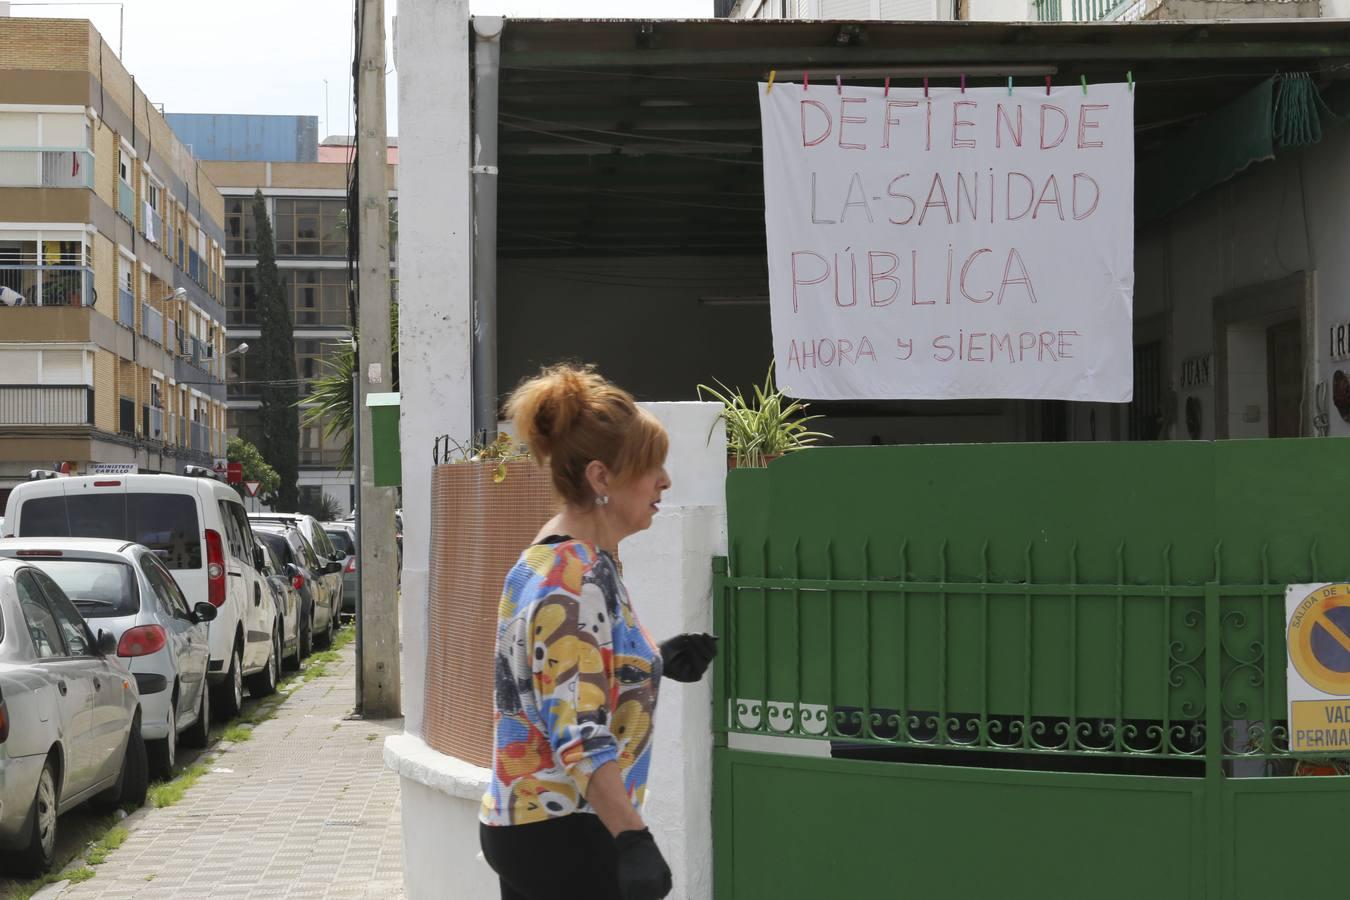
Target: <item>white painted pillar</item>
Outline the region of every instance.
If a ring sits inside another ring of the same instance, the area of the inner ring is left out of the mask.
[[[400,0],[396,25],[396,63],[399,85],[399,230],[400,324],[399,333],[404,537],[402,658],[406,731],[421,735],[425,684],[430,490],[433,445],[437,435],[446,434],[466,445],[471,436],[471,364],[472,254],[470,161],[469,20],[467,0]]]

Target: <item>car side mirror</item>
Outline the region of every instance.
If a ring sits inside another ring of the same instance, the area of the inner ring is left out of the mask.
[[[331,561],[325,565],[323,571],[325,575],[329,575],[339,573],[341,572],[343,567],[341,563],[336,561]]]
[[[216,620],[218,613],[217,608],[207,602],[198,602],[193,608],[193,616],[196,623],[206,623]]]
[[[98,652],[104,657],[115,656],[117,652],[118,644],[117,638],[113,633],[104,631],[100,629],[97,636],[96,644]]]
[[[262,548],[255,545],[253,549],[254,568],[261,572],[266,569],[266,558]]]

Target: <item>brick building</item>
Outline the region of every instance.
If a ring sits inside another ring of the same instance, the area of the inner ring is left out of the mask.
[[[146,471],[175,472],[225,455],[224,199],[94,27],[87,20],[0,18],[0,497],[32,469],[68,464],[79,473],[94,463],[130,463]]]

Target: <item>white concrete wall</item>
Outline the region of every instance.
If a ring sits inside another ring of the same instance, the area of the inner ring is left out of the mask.
[[[407,731],[421,734],[425,676],[431,459],[436,435],[447,434],[464,444],[471,436],[471,199],[469,164],[468,0],[404,0],[399,4],[396,31],[401,157],[399,214],[401,439],[405,534],[401,601],[405,626],[402,643],[403,703]]]
[[[1175,387],[1183,359],[1214,353],[1213,303],[1216,298],[1242,288],[1277,281],[1298,272],[1316,273],[1316,318],[1311,324],[1312,345],[1304,350],[1312,356],[1308,380],[1330,384],[1337,368],[1350,373],[1350,364],[1330,361],[1326,333],[1332,323],[1350,321],[1350,254],[1344,251],[1350,239],[1350,219],[1346,206],[1350,193],[1350,129],[1331,127],[1321,143],[1301,151],[1284,151],[1276,161],[1258,164],[1229,183],[1207,192],[1164,220],[1143,226],[1137,238],[1135,307],[1137,320],[1160,313],[1170,326],[1170,369]],[[1229,353],[1243,352],[1249,359],[1238,363],[1228,408],[1240,414],[1229,421],[1232,437],[1268,434],[1264,395],[1253,386],[1251,377],[1265,366],[1264,335],[1261,340],[1230,342]],[[1172,437],[1185,438],[1185,397],[1198,396],[1202,404],[1202,439],[1216,436],[1216,389],[1214,385],[1178,393]],[[1350,425],[1328,404],[1331,436],[1350,435]],[[1254,402],[1262,405],[1261,423],[1241,423],[1241,413]]]

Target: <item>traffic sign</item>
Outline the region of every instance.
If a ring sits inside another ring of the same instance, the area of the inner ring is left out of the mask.
[[[1286,595],[1288,661],[1287,692],[1289,702],[1290,750],[1294,752],[1344,752],[1350,749],[1350,583],[1333,583],[1316,585],[1290,585]]]
[[[251,497],[256,497],[261,485],[261,481],[242,481],[243,485],[247,493]]]

